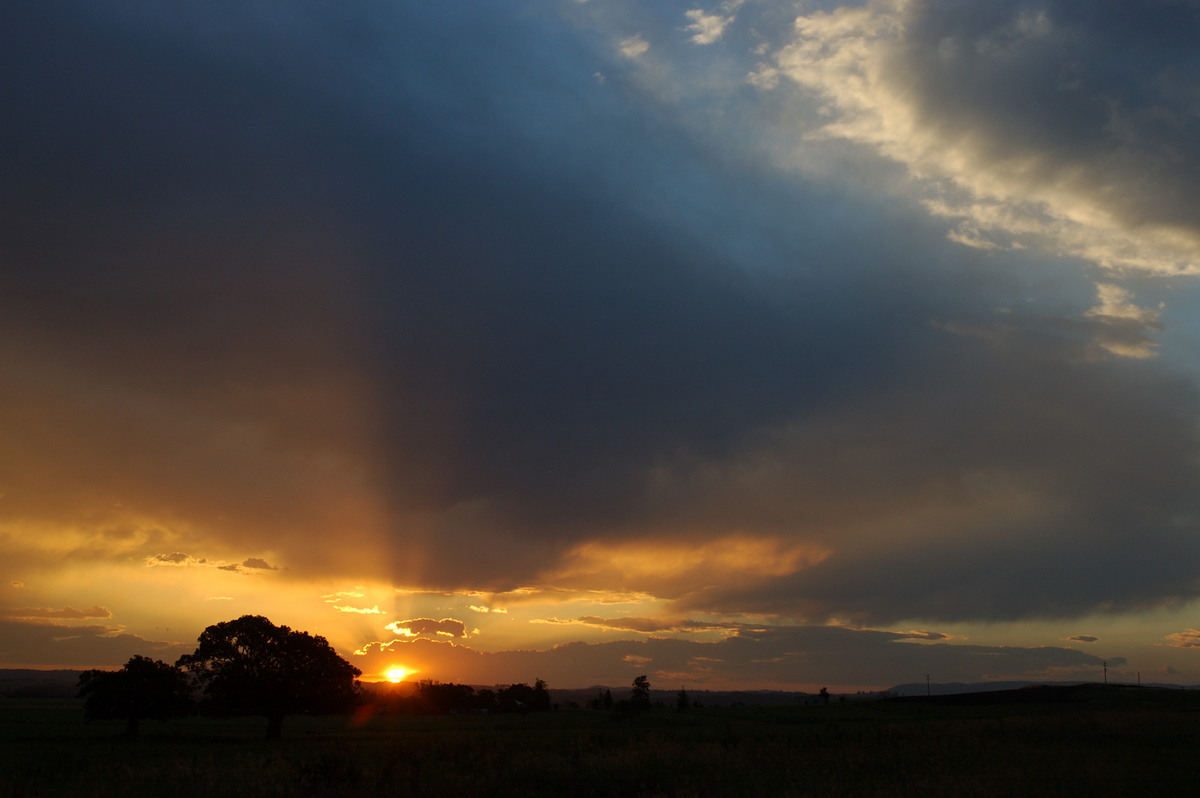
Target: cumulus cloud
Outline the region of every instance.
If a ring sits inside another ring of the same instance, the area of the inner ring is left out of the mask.
[[[690,22],[684,29],[693,35],[690,38],[692,42],[701,45],[711,44],[719,40],[723,35],[727,26],[733,22],[736,17],[717,14],[709,14],[699,9],[693,9],[685,12],[685,16]]]
[[[1150,336],[1151,331],[1160,331],[1163,326],[1159,321],[1162,308],[1154,310],[1135,305],[1131,291],[1110,283],[1098,283],[1097,287],[1097,305],[1087,311],[1085,315],[1095,319],[1104,326],[1097,338],[1100,346],[1114,355],[1138,358],[1153,357],[1156,344]]]
[[[390,622],[385,628],[392,632],[406,637],[439,636],[457,638],[467,638],[466,625],[461,621],[450,618],[435,620],[427,618],[418,618],[407,620]]]
[[[1049,2],[1035,12],[1019,2],[990,3],[985,12],[966,2],[875,0],[867,4],[816,11],[796,18],[793,38],[751,73],[752,84],[771,89],[783,77],[819,96],[825,119],[808,134],[857,142],[901,164],[927,188],[929,210],[958,224],[951,236],[961,243],[988,249],[1034,246],[1050,252],[1089,260],[1106,268],[1172,274],[1200,272],[1200,222],[1195,215],[1198,160],[1194,96],[1183,87],[1189,79],[1177,66],[1188,44],[1178,31],[1194,29],[1193,12],[1182,4],[1159,4],[1132,25],[1114,25],[1119,3],[1095,12],[1070,2]],[[1113,52],[1135,53],[1144,46],[1155,52],[1154,57],[1107,58]]]
[[[636,59],[647,53],[650,48],[649,43],[640,36],[636,35],[625,38],[619,42],[619,52],[625,57],[631,59]]]
[[[1200,647],[1200,630],[1192,629],[1187,629],[1183,631],[1166,635],[1167,645],[1180,648],[1195,648]]]

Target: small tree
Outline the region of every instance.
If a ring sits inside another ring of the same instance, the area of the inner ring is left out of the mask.
[[[637,711],[647,710],[651,707],[650,692],[650,683],[645,675],[638,676],[633,680],[630,702],[632,707]]]
[[[681,712],[685,712],[690,708],[691,704],[685,688],[682,688],[677,695],[676,704],[677,711]]]
[[[172,665],[136,654],[118,671],[87,670],[79,676],[79,697],[85,698],[85,717],[90,720],[125,719],[127,736],[136,737],[141,719],[163,720],[188,714],[193,707],[191,686],[185,674]]]
[[[202,708],[219,715],[259,715],[268,718],[267,738],[281,737],[283,718],[291,714],[331,714],[349,711],[357,703],[360,671],[340,657],[324,638],[273,624],[262,616],[243,616],[237,619],[210,626],[202,632],[196,652],[181,657],[176,664],[195,674],[203,688]]]

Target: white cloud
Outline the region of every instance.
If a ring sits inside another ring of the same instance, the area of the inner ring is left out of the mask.
[[[948,237],[965,245],[989,250],[1031,246],[1056,255],[1085,259],[1110,270],[1135,270],[1163,274],[1200,273],[1200,232],[1174,223],[1131,220],[1120,182],[1131,182],[1130,193],[1149,181],[1136,164],[1157,164],[1164,155],[1110,142],[1108,151],[1070,157],[1029,133],[1009,131],[1000,109],[973,97],[986,88],[981,74],[1002,85],[1019,73],[1000,69],[1031,48],[1048,63],[1070,32],[1060,32],[1045,11],[1019,10],[1007,25],[974,38],[951,27],[937,43],[923,40],[928,4],[903,0],[875,0],[864,6],[814,12],[796,19],[793,39],[747,75],[747,83],[769,91],[784,77],[820,98],[820,118],[807,133],[808,139],[842,139],[865,145],[903,166],[927,194],[929,210],[957,224]],[[1131,116],[1114,108],[1114,120]]]
[[[618,47],[620,53],[627,58],[636,59],[645,54],[649,49],[649,43],[640,36],[635,35],[621,40]]]
[[[1115,355],[1142,359],[1154,356],[1155,343],[1150,337],[1150,332],[1162,329],[1159,318],[1162,309],[1148,309],[1134,304],[1132,292],[1120,286],[1108,283],[1098,283],[1097,288],[1097,305],[1087,311],[1085,315],[1101,323],[1103,329],[1097,341],[1102,348]]]
[[[712,44],[720,39],[723,35],[727,26],[734,21],[735,17],[731,16],[723,16],[716,14],[707,14],[699,9],[693,9],[685,12],[685,16],[692,22],[684,29],[692,33],[691,41],[700,45]]]
[[[1131,292],[1117,285],[1106,283],[1098,283],[1097,288],[1098,305],[1087,312],[1088,316],[1113,319],[1129,320],[1147,324],[1154,324],[1158,319],[1161,311],[1143,308],[1134,304],[1132,300],[1133,296]]]

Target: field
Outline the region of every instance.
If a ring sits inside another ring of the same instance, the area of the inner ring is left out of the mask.
[[[1184,794],[1195,786],[1194,760],[1200,745],[1200,695],[1178,691],[1093,685],[937,699],[895,699],[789,707],[704,707],[681,713],[662,708],[628,720],[601,711],[568,710],[526,715],[417,716],[376,714],[370,717],[287,718],[283,740],[267,742],[263,719],[188,719],[144,723],[140,739],[124,739],[122,722],[84,723],[80,702],[68,699],[0,699],[0,798],[138,796],[500,796],[706,796],[732,795],[959,796],[1099,796]]]

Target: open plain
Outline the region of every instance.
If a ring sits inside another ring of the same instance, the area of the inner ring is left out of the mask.
[[[0,707],[0,798],[144,796],[248,796],[717,796],[722,795],[985,796],[1093,796],[1182,794],[1194,780],[1194,756],[1200,742],[1200,696],[1193,692],[1115,686],[1085,685],[927,698],[897,698],[789,707],[704,707],[682,712],[661,708],[630,718],[599,710],[573,709],[526,715],[401,715],[365,709],[353,717],[288,717],[282,740],[267,741],[262,718],[191,718],[145,723],[139,739],[125,739],[121,722],[84,723],[81,703],[71,699],[2,699]]]

